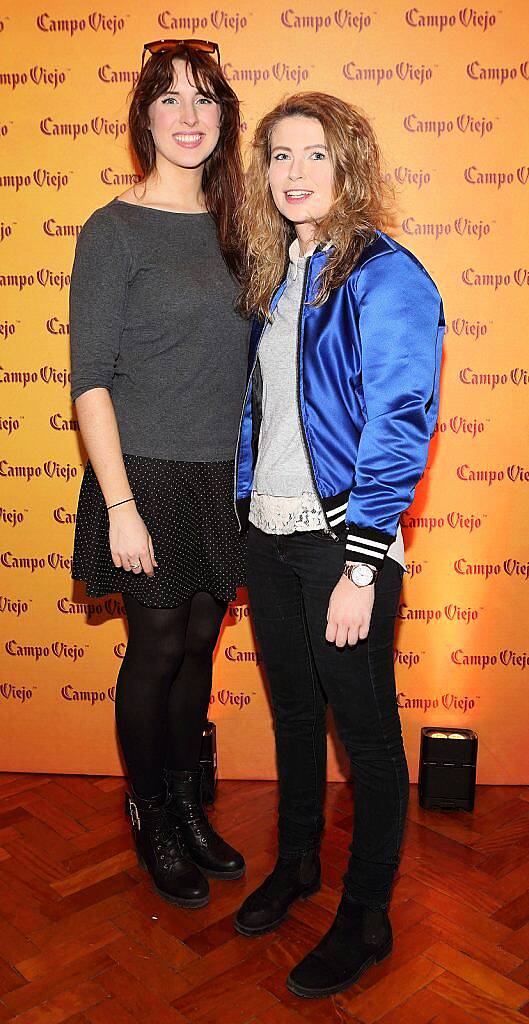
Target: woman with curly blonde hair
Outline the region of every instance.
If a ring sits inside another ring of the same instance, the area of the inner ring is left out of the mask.
[[[236,455],[236,504],[242,528],[249,522],[247,575],[252,615],[272,694],[279,780],[279,856],[274,870],[238,910],[235,928],[246,936],[275,929],[295,900],[317,892],[321,883],[320,852],[326,765],[326,706],[330,702],[338,733],[349,756],[355,785],[354,829],[341,902],[330,931],[290,974],[286,985],[300,997],[326,996],[341,991],[392,950],[392,933],[387,908],[398,863],[408,800],[408,774],[395,690],[393,636],[405,565],[400,516],[409,505],[425,466],[439,407],[439,376],[444,319],[440,292],[417,259],[382,230],[390,200],[375,136],[367,119],[350,104],[323,93],[304,93],[287,98],[261,120],[256,130],[243,210],[249,271],[241,302],[254,315],[250,345],[249,375]]]

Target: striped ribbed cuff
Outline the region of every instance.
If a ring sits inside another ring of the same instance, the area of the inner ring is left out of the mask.
[[[345,550],[345,560],[366,563],[377,569],[381,569],[385,557],[394,537],[384,532],[374,528],[364,528],[358,527],[354,524],[349,524]]]

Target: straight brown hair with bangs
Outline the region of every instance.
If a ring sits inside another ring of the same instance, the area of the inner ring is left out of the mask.
[[[179,58],[185,60],[188,77],[202,94],[220,104],[220,135],[216,148],[204,164],[202,184],[207,209],[216,223],[220,249],[228,268],[235,278],[240,282],[242,271],[242,237],[237,225],[237,216],[242,202],[243,190],[243,171],[240,143],[241,123],[239,101],[216,61],[210,55],[184,46],[163,53],[151,55],[144,66],[132,93],[129,114],[129,128],[132,153],[138,171],[145,180],[156,168],[156,150],[149,127],[149,106],[160,96],[172,88],[175,76],[173,60]]]
[[[319,290],[313,305],[320,305],[326,301],[331,290],[342,284],[351,273],[364,248],[390,219],[393,196],[382,169],[381,154],[372,128],[368,120],[357,108],[335,96],[318,92],[307,92],[293,95],[283,100],[258,123],[252,143],[252,154],[246,178],[246,194],[240,221],[247,258],[245,280],[239,303],[240,311],[269,317],[272,296],[283,279],[288,258],[288,248],[295,235],[295,227],[276,208],[269,185],[268,174],[271,156],[271,136],[276,125],[285,118],[296,117],[315,118],[321,123],[333,166],[334,176],[334,197],[329,212],[315,227],[315,241],[321,243],[332,242],[332,247],[319,280]]]

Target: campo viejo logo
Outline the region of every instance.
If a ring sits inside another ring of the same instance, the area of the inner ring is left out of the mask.
[[[121,16],[116,14],[105,14],[100,11],[92,11],[87,15],[75,18],[54,18],[47,12],[39,14],[36,19],[36,26],[42,33],[60,34],[67,35],[72,38],[78,33],[89,31],[96,33],[106,33],[114,36],[124,29],[126,20],[130,15]]]
[[[0,685],[0,697],[6,701],[10,701],[23,704],[32,699],[33,698],[36,687],[25,686],[6,682],[2,682]]]

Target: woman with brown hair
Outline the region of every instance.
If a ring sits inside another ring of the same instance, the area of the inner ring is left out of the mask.
[[[286,985],[300,997],[328,996],[353,984],[368,967],[391,953],[392,935],[387,909],[398,861],[408,801],[408,774],[395,691],[393,636],[405,564],[400,519],[423,472],[438,411],[443,308],[436,286],[416,258],[381,230],[389,202],[377,144],[368,120],[347,102],[322,93],[304,93],[285,99],[257,125],[248,177],[244,221],[251,267],[242,302],[254,316],[250,345],[249,378],[236,458],[237,507],[242,525],[249,521],[247,576],[252,615],[270,686],[274,713],[279,785],[279,856],[273,871],[246,900],[236,916],[236,930],[252,937],[277,927],[294,901],[316,892],[321,884],[320,857],[326,765],[326,705],[330,702],[339,736],[349,756],[355,788],[354,828],[342,898],[331,930],[290,974]]]
[[[247,354],[245,325],[234,309],[241,263],[235,221],[242,194],[239,105],[216,60],[217,45],[201,40],[165,41],[145,45],[150,55],[134,88],[129,115],[130,137],[142,180],[89,218],[78,239],[71,288],[72,395],[88,457],[79,499],[72,576],[85,582],[90,597],[121,591],[130,633],[116,688],[116,724],[131,783],[129,806],[139,863],[149,871],[159,894],[182,907],[201,907],[209,901],[209,887],[204,872],[224,879],[241,877],[245,860],[212,829],[202,807],[199,757],[212,683],[212,658],[227,605],[244,581],[244,557],[232,505],[233,458]]]

